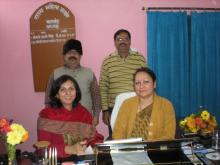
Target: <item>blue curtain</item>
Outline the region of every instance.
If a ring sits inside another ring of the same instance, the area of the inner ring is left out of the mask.
[[[173,103],[177,117],[187,116],[190,113],[189,100],[189,50],[188,46],[189,44],[188,32],[187,15],[185,12],[147,12],[147,50],[148,58],[147,56],[149,66],[155,73],[157,76],[157,93],[161,96],[163,96],[167,98]]]
[[[190,62],[191,60],[190,67],[190,96],[191,100],[190,105],[192,110],[196,110],[201,105],[207,107],[210,112],[216,116],[219,123],[220,121],[220,12],[207,12],[201,13],[193,12],[191,15],[191,51]]]

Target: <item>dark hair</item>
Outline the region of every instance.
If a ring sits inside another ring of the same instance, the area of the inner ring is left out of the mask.
[[[83,54],[81,42],[79,40],[73,39],[69,39],[71,40],[67,40],[63,46],[63,55],[67,54],[70,50],[74,49],[75,50],[81,55]]]
[[[49,105],[54,108],[59,108],[63,106],[60,100],[55,96],[57,95],[62,84],[68,81],[69,80],[73,82],[76,92],[76,97],[73,102],[72,105],[72,107],[74,107],[78,104],[81,99],[81,92],[78,84],[75,79],[68,75],[64,75],[62,76],[61,76],[54,81],[53,82],[49,97],[50,97],[51,102],[50,100]]]
[[[116,37],[121,33],[127,33],[127,34],[129,38],[130,39],[131,39],[131,35],[130,32],[124,29],[122,29],[118,30],[117,32],[115,32],[114,36],[114,40],[116,40]]]
[[[137,73],[142,72],[146,73],[147,74],[152,78],[153,82],[157,81],[156,80],[156,76],[154,72],[150,69],[146,67],[140,67],[142,68],[138,68],[134,74],[133,77],[133,83],[135,80],[135,76],[136,78]]]

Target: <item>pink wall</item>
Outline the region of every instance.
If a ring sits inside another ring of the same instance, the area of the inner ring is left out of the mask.
[[[43,108],[44,92],[37,93],[34,91],[32,69],[30,44],[29,40],[29,19],[35,10],[40,6],[49,1],[46,0],[21,0],[17,1],[9,0],[0,0],[0,70],[1,82],[0,89],[1,93],[0,106],[0,117],[9,117],[22,124],[30,131],[30,137],[29,141],[19,146],[22,149],[31,151],[33,143],[36,142],[36,122],[39,111]],[[114,32],[120,28],[128,29],[132,35],[132,47],[137,49],[145,55],[146,55],[146,19],[145,12],[140,9],[144,6],[153,7],[214,7],[212,8],[220,7],[220,0],[203,0],[201,4],[201,0],[117,0],[57,0],[56,2],[61,3],[69,8],[75,14],[77,40],[78,39],[82,41],[84,52],[82,64],[92,68],[99,79],[99,75],[101,63],[105,56],[114,50],[113,39]],[[100,119],[98,130],[106,136],[107,134],[107,129]]]

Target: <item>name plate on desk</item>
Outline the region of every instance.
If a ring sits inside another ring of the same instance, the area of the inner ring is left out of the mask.
[[[112,140],[106,141],[102,144],[98,145],[98,147],[109,147],[111,148],[107,148],[112,151],[115,150],[125,151],[128,150],[144,150],[144,149],[146,146],[147,145],[143,143],[142,144],[143,140],[142,138],[131,138],[129,139]]]
[[[105,164],[112,165],[110,164],[118,165],[116,164],[130,165],[153,164],[166,164],[168,165],[173,164],[177,165],[180,164],[189,165],[194,164],[183,152],[181,148],[181,143],[186,141],[189,142],[193,140],[188,138],[186,139],[180,139],[164,141],[143,141],[139,142],[123,143],[108,143],[98,144],[96,145],[98,150],[97,159],[97,165],[101,164],[101,165]],[[121,162],[122,163],[117,163],[117,162]]]

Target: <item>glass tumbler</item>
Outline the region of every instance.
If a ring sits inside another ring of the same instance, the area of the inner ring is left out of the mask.
[[[212,137],[212,148],[217,150],[220,149],[220,130],[219,129],[215,129],[217,130],[214,130]]]

